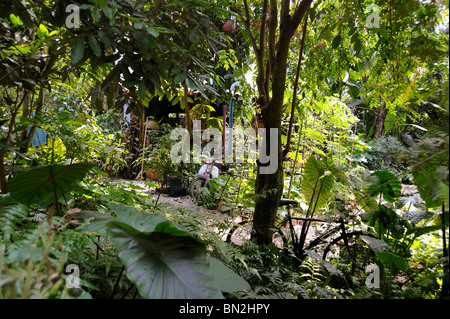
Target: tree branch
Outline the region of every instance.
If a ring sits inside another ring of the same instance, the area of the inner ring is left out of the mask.
[[[264,50],[265,42],[265,34],[266,24],[266,20],[268,5],[268,0],[264,0],[262,16],[261,17],[260,37],[260,42],[259,40],[260,45],[260,49],[263,51]]]
[[[270,64],[272,64],[275,59],[276,51],[275,45],[278,15],[277,0],[271,0],[270,14],[269,25],[269,39],[268,43],[269,47],[269,52],[268,52]]]
[[[256,80],[259,96],[264,100],[259,102],[260,105],[264,105],[267,101],[267,91],[264,84],[266,81],[266,76],[264,69],[264,42],[265,44],[264,35],[264,29],[260,30],[260,45],[259,47],[252,33],[250,22],[250,13],[248,4],[247,0],[244,0],[244,8],[246,19],[240,15],[243,22],[253,48],[256,58],[258,73]],[[267,0],[264,1],[265,11],[263,10],[261,27],[265,27],[265,18],[267,11]]]
[[[313,0],[304,0],[300,2],[300,3],[296,8],[294,13],[290,19],[290,23],[291,29],[293,26],[293,29],[289,31],[293,34],[301,22],[305,13],[307,12]]]
[[[290,144],[293,125],[293,122],[297,97],[297,93],[300,73],[301,65],[302,65],[302,61],[304,46],[306,36],[308,19],[308,15],[306,15],[304,24],[300,50],[296,76],[294,86],[293,96],[291,110],[291,115],[288,134],[287,138],[287,142],[285,150],[283,152],[283,157],[286,157],[287,154],[290,150]]]
[[[268,60],[266,66],[266,77],[264,85],[267,92],[269,92],[269,88],[270,78],[272,74],[272,66],[275,60],[276,56],[276,36],[278,16],[278,11],[277,0],[270,0],[270,9],[269,28],[268,51]]]
[[[245,16],[244,18],[241,14],[241,19],[242,19],[247,32],[250,40],[254,49],[256,55],[258,56],[259,52],[259,49],[255,39],[251,31],[250,20],[250,16],[248,4],[247,0],[244,0]]]

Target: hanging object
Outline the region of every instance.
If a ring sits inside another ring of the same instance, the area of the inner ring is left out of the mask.
[[[229,118],[228,129],[229,134],[228,135],[228,143],[227,156],[231,156],[233,153],[232,149],[233,141],[233,126],[234,106],[234,98],[232,98],[230,102]]]
[[[223,123],[222,140],[222,157],[225,158],[225,140],[226,120],[226,110],[227,106],[225,103],[223,106]]]

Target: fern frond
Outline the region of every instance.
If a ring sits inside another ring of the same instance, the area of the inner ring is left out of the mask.
[[[24,220],[27,216],[29,212],[28,208],[25,205],[19,204],[15,205],[0,208],[0,241],[4,242],[8,242],[16,240],[19,236],[17,232],[18,224]]]

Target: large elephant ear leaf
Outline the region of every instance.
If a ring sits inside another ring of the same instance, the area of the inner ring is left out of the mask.
[[[119,252],[119,256],[125,265],[128,277],[136,286],[143,298],[160,299],[178,299],[223,298],[221,291],[217,286],[210,271],[210,262],[206,254],[206,246],[191,236],[185,236],[171,228],[176,228],[173,224],[165,223],[152,233],[143,233],[124,223],[110,220],[107,224],[107,230],[110,238]]]
[[[197,239],[178,225],[176,225],[171,221],[161,214],[152,212],[134,207],[125,205],[116,202],[112,202],[108,205],[116,215],[118,221],[125,223],[140,232],[148,234],[152,232],[163,232],[173,236],[184,237],[191,237],[202,243],[202,240]]]
[[[335,182],[335,178],[331,171],[325,171],[321,163],[316,160],[314,156],[310,156],[308,160],[305,165],[305,174],[302,180],[301,186],[302,192],[309,206],[315,211],[319,210],[321,208],[326,205],[330,197],[331,192]]]
[[[388,171],[376,171],[370,175],[377,177],[377,181],[368,187],[365,192],[372,197],[375,197],[382,193],[384,200],[390,202],[395,202],[401,194],[402,185],[399,179],[395,175]]]
[[[131,206],[127,206],[116,202],[110,202],[109,206],[116,215],[117,216],[117,220],[125,223],[139,231],[145,233],[149,233],[154,231],[156,226],[160,223],[165,222],[170,222],[167,218],[160,214],[154,213]]]
[[[219,260],[213,257],[209,257],[210,263],[210,267],[211,272],[214,276],[214,279],[218,288],[223,292],[227,292],[240,291],[247,290],[251,288],[247,281],[235,273],[223,263]]]
[[[85,176],[94,166],[90,164],[81,164],[63,165],[57,164],[46,166],[36,168],[20,172],[8,182],[8,189],[13,197],[22,204],[29,205],[37,200],[42,200],[52,202],[56,202],[55,196],[58,197],[75,187],[77,181],[82,180]]]

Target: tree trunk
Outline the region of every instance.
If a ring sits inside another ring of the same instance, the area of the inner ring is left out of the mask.
[[[1,193],[4,194],[8,193],[6,177],[6,173],[4,164],[4,160],[5,156],[8,151],[10,144],[11,146],[12,134],[13,130],[17,113],[24,99],[25,99],[29,93],[25,92],[22,101],[17,105],[16,103],[16,107],[11,111],[11,117],[10,121],[7,135],[5,141],[6,141],[4,146],[0,148],[0,183]]]
[[[185,111],[186,123],[186,127],[188,131],[190,136],[192,136],[193,132],[192,121],[190,115],[188,103],[188,89],[186,84],[183,84],[184,94],[184,103]]]
[[[281,1],[280,20],[280,31],[278,41],[275,40],[276,33],[274,29],[277,25],[274,22],[278,20],[277,13],[277,0],[270,0],[269,36],[268,47],[268,66],[267,70],[266,77],[270,76],[272,80],[272,98],[262,106],[261,113],[266,133],[267,152],[271,149],[269,135],[271,127],[277,129],[277,171],[272,174],[261,174],[261,163],[258,163],[258,169],[255,188],[255,210],[253,220],[253,228],[252,237],[260,244],[268,244],[272,243],[273,233],[279,202],[283,192],[283,177],[284,179],[282,152],[281,137],[281,126],[285,88],[286,84],[287,62],[290,42],[296,30],[310,6],[312,0],[303,0],[290,17],[289,10],[290,1],[286,0]],[[260,74],[264,74],[264,70],[258,67],[257,85],[260,93],[259,101],[267,101],[267,96],[260,96],[263,92],[267,94],[266,90],[268,79],[263,79]],[[258,66],[262,64],[258,62]]]
[[[384,124],[386,116],[386,103],[383,103],[378,109],[375,115],[375,128],[374,139],[377,139],[381,137],[383,132]]]
[[[35,125],[33,125],[28,133],[28,128],[23,132],[22,137],[22,141],[23,145],[20,149],[21,153],[28,153],[28,150],[31,145],[38,127],[39,126]],[[44,98],[45,92],[43,87],[41,87],[39,93],[38,101],[34,116],[34,121],[32,121],[36,124],[38,115],[41,113],[43,106],[44,102]],[[24,102],[23,106],[24,108],[26,104],[27,106],[28,110],[28,116],[31,116],[31,112],[32,106],[27,105],[29,103],[29,99],[27,98]]]
[[[0,190],[2,194],[4,194],[8,193],[8,191],[6,183],[7,183],[6,178],[6,174],[4,164],[4,152],[0,150]]]
[[[278,146],[277,149],[277,171],[272,174],[260,174],[261,165],[258,161],[258,171],[255,186],[255,211],[253,219],[253,236],[259,244],[270,244],[272,241],[273,233],[272,229],[274,228],[279,202],[283,192],[283,181],[284,177],[282,163],[282,155],[280,130],[278,130],[277,139]],[[275,121],[264,121],[264,127],[273,127],[274,123],[267,123]],[[268,144],[266,149],[270,151],[270,138],[267,136],[266,139]],[[267,130],[265,134],[269,136],[269,130]]]

